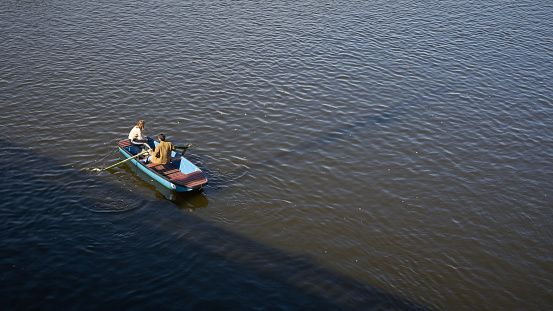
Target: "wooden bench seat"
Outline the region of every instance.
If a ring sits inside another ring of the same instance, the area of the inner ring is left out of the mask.
[[[205,184],[207,181],[205,177],[201,171],[194,171],[194,172],[187,174],[182,174],[178,176],[171,178],[171,182],[191,188]]]
[[[201,171],[196,171],[191,173],[185,174],[181,172],[174,166],[170,164],[160,164],[150,163],[146,165],[151,168],[160,174],[167,177],[171,182],[183,186],[191,188],[201,185],[207,182],[206,178]]]
[[[127,139],[125,140],[119,141],[118,144],[121,148],[125,148],[126,147],[131,146],[131,143],[129,139]]]

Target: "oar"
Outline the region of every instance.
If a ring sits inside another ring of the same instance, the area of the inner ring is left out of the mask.
[[[146,153],[148,153],[148,150],[144,151],[120,162],[113,165],[102,170],[107,170],[117,166],[121,164],[131,160],[137,157]]]
[[[189,143],[185,146],[175,146],[174,144],[174,147],[179,149],[183,149],[183,152],[182,150],[181,155],[182,155],[186,152],[188,148],[193,147],[194,145],[190,143]]]
[[[174,145],[175,148],[184,149],[190,148],[194,146],[192,143],[188,143],[188,144],[185,145],[187,146],[178,146]]]

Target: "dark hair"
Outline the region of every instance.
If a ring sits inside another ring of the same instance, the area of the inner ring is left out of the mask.
[[[165,141],[166,136],[163,134],[159,134],[158,137],[159,140],[164,141]]]

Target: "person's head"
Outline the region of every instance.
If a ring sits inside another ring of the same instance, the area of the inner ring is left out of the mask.
[[[161,141],[165,141],[166,136],[163,134],[159,134],[158,137],[159,140]]]
[[[141,130],[144,130],[145,128],[145,122],[144,120],[140,120],[136,126],[137,127]]]

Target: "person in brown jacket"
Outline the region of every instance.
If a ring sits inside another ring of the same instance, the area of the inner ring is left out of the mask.
[[[155,150],[149,150],[149,155],[144,163],[150,163],[148,162],[159,164],[169,164],[171,157],[171,151],[175,150],[174,145],[170,142],[165,141],[166,137],[163,133],[158,135],[159,143],[155,148]]]

